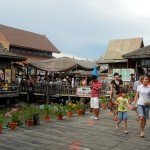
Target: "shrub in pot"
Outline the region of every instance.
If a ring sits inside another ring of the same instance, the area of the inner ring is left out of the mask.
[[[67,103],[65,107],[66,111],[68,117],[72,117],[74,111],[76,111],[77,105],[71,102]]]
[[[23,110],[25,121],[25,123],[29,126],[33,126],[34,120],[33,116],[37,113],[38,113],[38,110],[35,106],[29,105],[25,106],[24,106]]]
[[[63,115],[64,115],[66,111],[64,106],[61,104],[54,104],[53,109],[54,113],[58,120],[62,120],[63,119]]]
[[[77,109],[76,107],[77,111],[77,114],[80,116],[84,114],[85,114],[85,104],[81,102],[78,102],[77,105]]]
[[[44,122],[48,123],[49,121],[50,123],[50,115],[52,115],[52,110],[53,110],[51,106],[47,104],[44,105],[43,113],[41,114],[43,114],[43,118]]]
[[[16,130],[17,125],[19,125],[20,121],[19,119],[20,115],[18,111],[15,111],[11,113],[11,122],[9,122],[9,126],[11,130]]]
[[[11,130],[16,130],[16,127],[20,125],[21,124],[20,120],[21,114],[21,112],[19,108],[12,108],[12,110],[5,114],[5,116],[10,118],[10,121],[8,123],[8,128],[9,126]]]

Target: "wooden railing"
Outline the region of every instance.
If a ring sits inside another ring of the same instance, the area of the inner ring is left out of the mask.
[[[15,97],[19,96],[19,86],[0,86],[0,98],[4,98],[7,97],[5,98],[10,97]]]
[[[73,88],[69,85],[52,84],[45,84],[39,83],[37,84],[24,86],[20,85],[20,90],[19,88],[20,92],[36,93],[48,95],[59,95],[57,94],[62,95],[75,95],[76,93],[76,87]]]

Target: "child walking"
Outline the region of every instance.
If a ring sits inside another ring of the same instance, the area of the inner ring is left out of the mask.
[[[116,105],[118,105],[118,120],[116,125],[116,129],[119,129],[119,125],[123,120],[124,122],[124,130],[125,134],[128,134],[127,125],[127,121],[128,117],[127,112],[127,108],[128,108],[132,109],[133,108],[129,105],[128,100],[126,97],[126,92],[127,94],[126,90],[122,90],[121,92],[121,96],[117,98],[117,100],[115,102]]]

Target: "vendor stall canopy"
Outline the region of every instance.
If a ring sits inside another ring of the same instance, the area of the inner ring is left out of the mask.
[[[32,62],[28,64],[38,69],[47,71],[52,72],[62,72],[67,71],[73,69],[77,70],[78,69],[91,70],[96,66],[97,66],[96,62],[93,61],[79,60],[73,58],[63,57],[59,57],[61,58],[56,58],[48,59],[43,61],[33,62]]]

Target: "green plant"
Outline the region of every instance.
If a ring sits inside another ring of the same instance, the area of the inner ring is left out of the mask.
[[[85,104],[81,102],[78,102],[77,105],[77,110],[85,109]]]
[[[46,104],[44,105],[43,114],[44,116],[48,116],[52,114],[52,107],[50,105]]]
[[[4,115],[0,114],[0,124],[3,124],[4,119],[3,121],[3,116]]]
[[[38,112],[38,109],[34,106],[31,105],[27,105],[23,107],[23,115],[24,113],[25,120],[32,120],[33,119],[33,115]]]
[[[66,109],[66,111],[76,111],[77,107],[77,105],[71,102],[70,102],[68,103],[67,103],[65,107]]]
[[[11,122],[13,122],[18,123],[19,121],[19,117],[20,115],[18,111],[15,111],[11,113]]]
[[[21,113],[19,108],[12,108],[12,109],[4,115],[7,117],[9,117],[11,122],[19,123],[20,121],[20,117]]]
[[[63,115],[66,111],[66,109],[62,104],[58,105],[60,104],[55,104],[54,103],[53,108],[54,115],[58,116],[59,115]]]
[[[101,103],[107,103],[107,99],[105,97],[101,97],[100,100]]]

